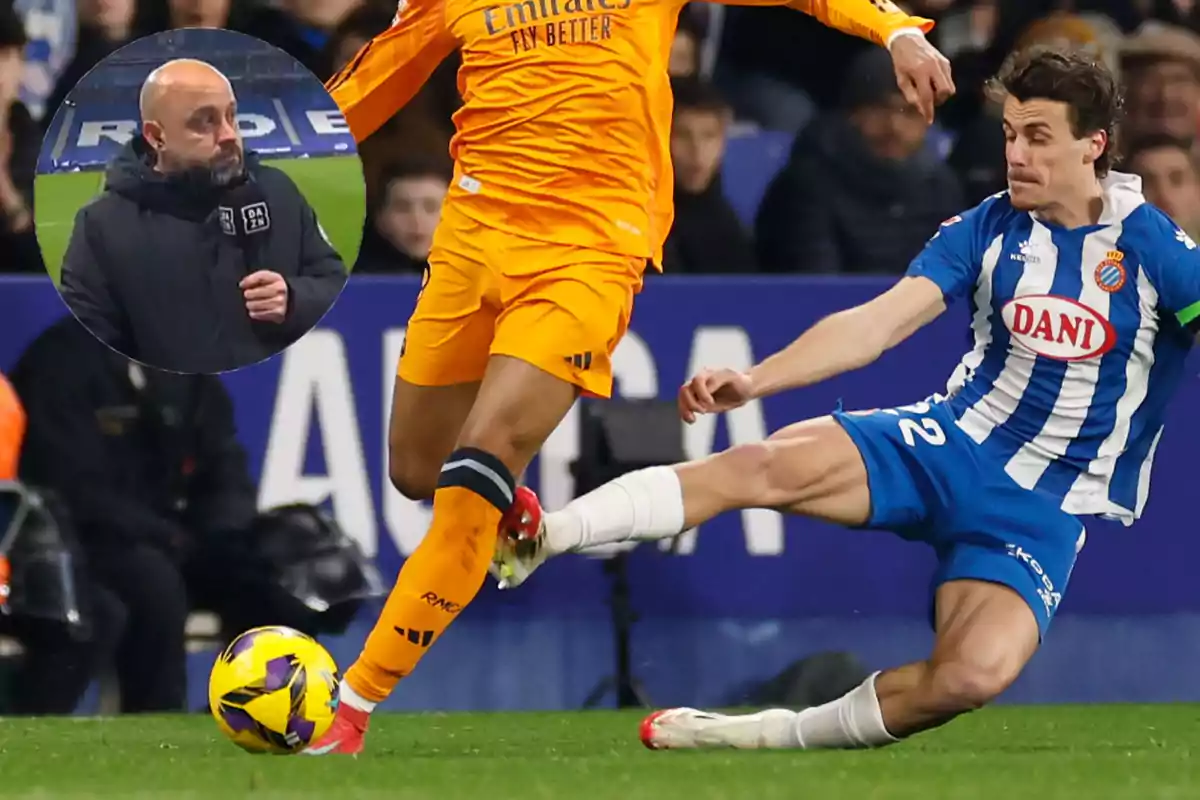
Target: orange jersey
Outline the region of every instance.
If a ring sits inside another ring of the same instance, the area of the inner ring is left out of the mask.
[[[448,198],[461,213],[485,226],[533,239],[658,261],[673,218],[673,182],[669,153],[672,101],[666,67],[682,0],[405,0],[389,30],[372,40],[327,85],[358,142],[366,138],[411,99],[438,64],[457,47],[463,60],[457,81],[464,103],[453,119],[457,130],[450,147],[457,168]],[[906,15],[886,0],[743,0],[743,5],[789,5],[834,26],[882,43],[890,32],[907,27],[930,28],[931,22]]]

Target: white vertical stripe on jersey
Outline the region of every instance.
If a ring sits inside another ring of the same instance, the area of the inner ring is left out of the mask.
[[[1003,250],[1004,237],[1002,233],[994,238],[982,257],[981,269],[973,299],[976,309],[972,322],[972,329],[974,336],[974,347],[962,360],[951,375],[947,383],[947,397],[953,397],[969,381],[982,361],[992,340],[992,330],[991,317],[994,312],[991,306],[993,280],[995,269]]]
[[[1140,517],[1148,498],[1152,465],[1164,428],[1160,427],[1153,440],[1147,454],[1140,468],[1137,490],[1135,517]],[[1132,520],[1125,524],[1132,524]]]
[[[1136,278],[1139,301],[1140,322],[1131,354],[1126,364],[1124,392],[1116,404],[1114,427],[1098,447],[1096,456],[1074,482],[1061,507],[1070,513],[1089,513],[1082,510],[1107,499],[1108,487],[1117,459],[1127,446],[1132,416],[1144,401],[1149,387],[1149,374],[1154,361],[1154,344],[1158,330],[1158,293],[1140,264]],[[1114,506],[1111,513],[1119,514],[1119,510]]]
[[[1033,489],[1050,463],[1063,455],[1085,422],[1097,387],[1102,356],[1083,361],[1068,363],[1052,411],[1037,436],[1024,444],[1005,465],[1006,472],[1017,484],[1026,489]],[[1122,225],[1117,223],[1086,235],[1082,245],[1080,269],[1081,279],[1080,303],[1092,309],[1105,319],[1110,319],[1111,294],[1100,288],[1095,275],[1098,266],[1116,246],[1122,232]]]
[[[1006,359],[989,392],[967,410],[957,422],[958,426],[978,444],[982,444],[996,427],[1005,424],[1015,410],[1028,385],[1037,357],[1028,347],[1010,338]],[[1057,249],[1046,226],[1034,219],[1025,254],[1037,259],[1036,263],[1025,262],[1022,274],[1015,288],[1014,297],[1048,294],[1052,286],[1058,257]],[[1001,307],[1012,298],[999,298]],[[1023,251],[1015,247],[1011,252],[1017,254]],[[995,324],[1004,324],[1000,319]]]

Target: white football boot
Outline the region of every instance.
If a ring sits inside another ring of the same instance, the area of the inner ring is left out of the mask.
[[[781,727],[795,724],[795,713],[784,709],[772,709],[746,715],[725,715],[684,707],[657,711],[645,718],[640,725],[640,740],[650,750],[718,748],[757,749],[769,747],[768,741],[773,741],[776,737],[764,737],[764,729],[775,731]]]

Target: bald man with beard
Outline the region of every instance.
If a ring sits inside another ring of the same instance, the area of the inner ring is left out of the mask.
[[[248,366],[280,352],[314,326],[335,301],[346,280],[346,268],[320,227],[313,210],[286,173],[265,165],[245,150],[236,119],[236,99],[228,78],[206,62],[182,58],[162,64],[147,77],[139,96],[141,130],[106,167],[104,192],[78,212],[61,273],[60,290],[71,311],[96,337],[120,353],[150,366],[184,373],[216,373]]]

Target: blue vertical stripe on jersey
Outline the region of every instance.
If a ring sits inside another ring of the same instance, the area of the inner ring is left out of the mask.
[[[1032,441],[1043,429],[1055,406],[1068,366],[1067,362],[1038,356],[1033,368],[1031,377],[1013,413],[999,430],[1003,435],[989,437],[984,446],[989,455],[1005,463],[1015,455],[1025,443]],[[1077,300],[1082,289],[1081,258],[1084,238],[1093,228],[1069,230],[1047,225],[1058,253],[1054,276],[1049,294]]]
[[[1111,296],[1108,318],[1117,332],[1118,345],[1102,358],[1096,387],[1084,423],[1062,457],[1052,462],[1040,478],[1036,488],[1058,498],[1066,497],[1078,475],[1097,455],[1101,445],[1116,426],[1117,404],[1127,389],[1126,370],[1141,322],[1138,282],[1142,278],[1134,255],[1140,251],[1124,230],[1116,242],[1116,249],[1126,253],[1128,258],[1125,286]]]
[[[1019,243],[1029,238],[1033,228],[1033,221],[1031,215],[1025,214],[1013,220],[1013,224],[1004,231],[999,260],[992,274],[991,314],[988,318],[992,339],[982,361],[971,378],[951,401],[950,406],[955,418],[959,419],[967,409],[973,406],[992,389],[994,383],[1003,369],[1009,350],[1011,339],[1009,332],[1000,315],[1000,310],[1014,295],[1022,270],[1011,268],[1008,262],[1012,253],[1017,252]]]
[[[1125,452],[1118,457],[1109,486],[1109,499],[1123,508],[1135,510],[1140,473],[1154,439],[1163,422],[1165,409],[1183,377],[1188,351],[1185,342],[1171,331],[1160,329],[1154,345],[1155,360],[1149,375],[1149,386],[1146,399],[1133,415],[1128,443]]]

